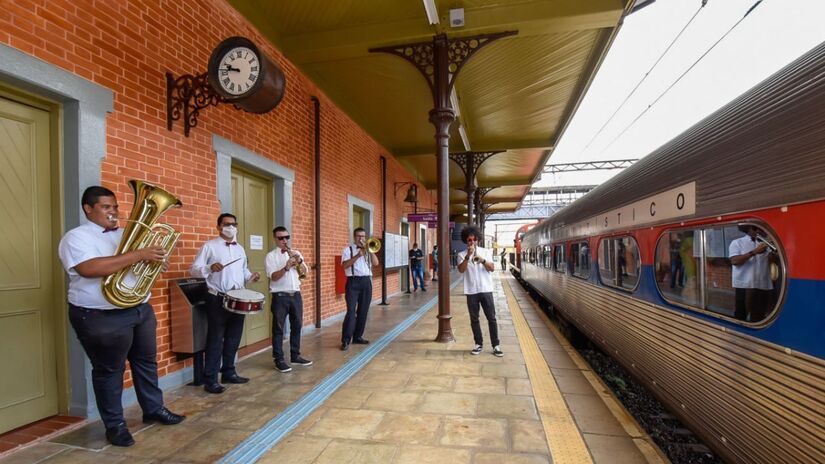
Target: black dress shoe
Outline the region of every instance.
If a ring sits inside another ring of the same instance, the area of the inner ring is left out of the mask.
[[[369,341],[363,338],[355,338],[353,341],[354,344],[360,344],[365,345],[370,343]]]
[[[347,351],[349,348],[349,343],[347,342],[343,342],[341,345],[341,351]]]
[[[248,378],[242,377],[236,374],[229,376],[225,375],[221,377],[221,383],[244,384],[248,382],[249,380]]]
[[[151,414],[143,414],[143,423],[158,422],[164,425],[173,425],[182,422],[186,416],[173,413],[165,407],[161,407],[159,410]]]
[[[214,382],[216,383],[208,383],[204,384],[204,390],[207,392],[215,394],[219,394],[224,392],[226,388],[222,385],[220,383]]]
[[[128,447],[134,445],[135,442],[125,423],[122,423],[117,426],[106,429],[106,438],[108,442],[115,446]]]

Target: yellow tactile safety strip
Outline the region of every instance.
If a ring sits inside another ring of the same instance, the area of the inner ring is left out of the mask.
[[[507,282],[502,281],[516,333],[525,361],[532,388],[554,464],[584,464],[593,462],[585,443],[578,429],[535,339]]]

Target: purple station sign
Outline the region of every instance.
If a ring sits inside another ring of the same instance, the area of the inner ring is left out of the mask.
[[[408,214],[407,217],[408,222],[437,222],[438,218],[437,213],[428,213]]]

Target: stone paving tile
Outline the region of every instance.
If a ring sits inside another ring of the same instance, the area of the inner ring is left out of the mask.
[[[363,404],[363,408],[375,410],[391,411],[396,412],[409,412],[417,409],[422,400],[423,393],[413,392],[399,392],[392,390],[375,390]]]
[[[397,454],[393,464],[469,464],[471,459],[470,451],[466,449],[413,445],[408,445],[402,447]]]
[[[398,362],[393,371],[397,373],[424,374],[431,374],[435,372],[437,367],[441,361],[435,360],[412,359],[405,362]]]
[[[604,403],[600,401],[594,401],[595,396],[589,395],[563,394],[564,398],[571,412],[575,417],[577,425],[582,432],[618,436],[626,436],[626,432],[618,422]]]
[[[455,361],[451,360],[445,360],[440,362],[435,372],[442,375],[471,376],[475,376],[480,375],[483,366],[479,363],[469,363],[462,360]]]
[[[125,456],[106,455],[101,453],[88,450],[72,448],[53,455],[39,462],[51,464],[97,464],[104,462],[107,464],[117,464],[130,462],[141,463],[147,463],[152,461],[136,459]]]
[[[478,447],[500,449],[506,450],[508,446],[507,433],[507,421],[502,419],[482,418],[472,418],[453,416],[447,416],[444,420],[444,428],[439,443],[443,445],[453,446]]]
[[[371,440],[401,444],[405,443],[410,444],[425,444],[432,443],[436,437],[436,433],[442,424],[439,416],[428,414],[410,414],[388,413],[380,424],[371,438]]]
[[[353,378],[352,385],[368,388],[387,388],[400,389],[406,385],[410,378],[410,374],[404,373],[382,372],[369,372],[359,379]]]
[[[510,420],[510,433],[512,441],[512,447],[514,451],[545,454],[549,454],[549,451],[543,426],[541,422],[537,420]]]
[[[209,431],[202,435],[199,440],[192,441],[168,458],[171,460],[182,462],[193,462],[200,463],[213,462],[219,459],[233,448],[250,434],[250,431],[225,428],[216,428]]]
[[[294,464],[308,464],[313,463],[330,443],[331,439],[295,436],[291,436],[283,440],[257,461],[260,464],[281,464],[285,463]]]
[[[47,443],[40,443],[35,446],[27,447],[12,454],[0,461],[4,464],[29,464],[42,461],[49,457],[68,450],[69,446],[46,442]]]
[[[366,410],[329,409],[312,428],[308,430],[307,434],[312,436],[334,438],[361,439],[367,439],[374,433],[377,427],[385,416],[385,412]]]
[[[515,378],[506,378],[506,394],[511,395],[532,396],[533,394],[532,387],[529,379]]]
[[[328,407],[356,409],[360,409],[370,395],[372,394],[373,390],[369,389],[343,386],[336,391],[324,404]]]
[[[156,425],[143,431],[135,437],[136,443],[130,447],[110,447],[106,449],[107,454],[116,455],[127,455],[131,457],[140,457],[150,459],[159,459],[164,460],[174,455],[182,448],[193,442],[197,442],[201,436],[208,432],[212,427],[208,424],[186,421],[176,426],[166,426]]]
[[[409,383],[406,388],[407,391],[449,391],[452,389],[454,382],[454,378],[450,376],[440,375],[428,375],[419,374],[415,375],[412,375]]]
[[[501,417],[523,419],[539,419],[534,397],[502,395],[480,395],[478,406],[478,415],[481,417]]]
[[[324,450],[315,462],[317,464],[340,464],[344,463],[363,464],[383,464],[391,462],[397,451],[397,446],[390,444],[386,444],[349,441],[351,442],[332,441]]]
[[[198,423],[209,424],[216,428],[230,424],[232,428],[253,431],[258,429],[281,411],[287,407],[290,403],[284,402],[277,406],[259,404],[241,401],[230,401],[215,407],[209,414],[205,414],[190,423]]]
[[[488,453],[477,453],[473,461],[473,464],[549,464],[553,461],[547,456],[523,454]]]
[[[524,364],[512,363],[504,364],[484,365],[482,369],[482,376],[508,377],[521,378],[526,378],[528,377],[526,368]]]
[[[593,457],[595,463],[618,464],[631,464],[646,463],[647,461],[643,454],[641,453],[631,438],[584,433],[583,437]]]
[[[505,378],[501,377],[489,377],[474,376],[470,377],[457,377],[453,391],[463,393],[481,393],[506,394],[506,389]]]
[[[478,395],[471,394],[436,392],[428,392],[424,398],[419,410],[423,412],[447,415],[458,415],[475,416],[477,411]]]

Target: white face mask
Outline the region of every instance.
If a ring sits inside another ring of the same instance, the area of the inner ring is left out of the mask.
[[[233,239],[236,237],[237,232],[237,228],[234,226],[227,226],[222,228],[222,234],[226,237]]]

